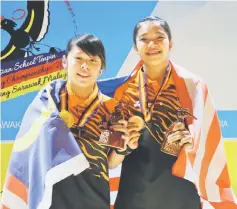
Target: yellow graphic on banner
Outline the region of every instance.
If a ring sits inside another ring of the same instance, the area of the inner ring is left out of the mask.
[[[0,182],[1,180],[0,184],[1,188],[0,187],[1,191],[2,191],[4,184],[5,177],[7,172],[8,165],[13,146],[13,143],[5,143],[7,144],[1,143],[0,146],[0,153],[1,159],[0,157],[1,163],[0,161],[1,165],[1,170],[0,177],[1,175]]]
[[[237,139],[225,139],[224,141],[226,157],[227,159],[227,163],[228,169],[230,176],[231,184],[233,189],[236,196],[237,197],[237,165],[236,167],[237,157],[236,153],[237,149]]]
[[[0,93],[0,97],[2,102],[5,101],[24,95],[24,94],[39,90],[46,85],[52,81],[57,79],[61,79],[66,80],[67,78],[67,74],[66,70],[61,70],[53,73],[49,74],[22,82],[6,88],[5,89],[1,89]]]
[[[31,12],[31,15],[30,22],[26,29],[24,30],[27,32],[29,32],[33,24],[35,15],[34,8]]]

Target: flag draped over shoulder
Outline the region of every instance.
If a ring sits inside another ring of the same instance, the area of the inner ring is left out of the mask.
[[[190,132],[194,139],[194,149],[189,149],[183,148],[177,160],[173,166],[172,171],[173,175],[186,179],[194,183],[201,198],[203,209],[237,209],[237,203],[236,198],[231,188],[227,166],[223,142],[219,123],[216,110],[213,104],[210,94],[206,85],[201,79],[179,66],[172,62],[171,61],[172,70],[179,98],[183,108],[188,108],[191,114],[197,117],[197,121],[188,117],[186,121]],[[104,94],[109,94],[119,100],[122,96],[123,92],[126,88],[129,82],[140,68],[143,63],[139,62],[135,69],[129,76],[117,79],[106,80],[99,82],[99,87]],[[112,175],[111,182],[112,193],[118,190],[119,175]]]
[[[189,129],[194,139],[194,149],[187,149],[183,148],[181,153],[173,167],[172,173],[177,176],[189,180],[195,184],[202,201],[202,205],[203,209],[237,209],[237,203],[236,198],[231,188],[229,175],[228,173],[224,147],[218,117],[209,91],[205,83],[201,79],[184,69],[173,63],[172,65],[172,69],[174,73],[175,81],[182,108],[188,108],[193,115],[197,117],[197,121],[188,117],[187,124],[189,125]]]
[[[52,199],[52,193],[53,185],[63,179],[71,175],[77,175],[89,167],[89,164],[79,147],[71,132],[60,118],[58,110],[59,100],[59,91],[65,83],[65,81],[56,81],[40,91],[25,113],[20,130],[15,141],[11,157],[3,191],[1,208],[20,209],[45,209],[50,207]]]

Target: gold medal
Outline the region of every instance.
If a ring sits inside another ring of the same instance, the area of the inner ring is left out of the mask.
[[[128,122],[135,123],[137,125],[138,129],[138,130],[142,130],[145,126],[145,122],[144,121],[141,117],[137,116],[132,116],[128,121]]]
[[[75,124],[76,126],[80,128],[84,126],[92,115],[94,115],[96,111],[95,110],[100,104],[102,100],[102,96],[98,89],[97,85],[93,93],[92,92],[94,99],[88,106],[82,114],[78,121],[73,121],[76,120],[73,115],[73,114],[68,111],[68,95],[66,87],[62,89],[61,93],[60,94],[60,100],[61,98],[60,107],[61,111],[59,114],[60,117],[64,122],[67,126],[69,128],[70,128]]]
[[[74,118],[72,114],[65,110],[62,110],[59,115],[60,117],[64,122],[67,126],[69,128],[71,128],[73,126],[74,122]]]

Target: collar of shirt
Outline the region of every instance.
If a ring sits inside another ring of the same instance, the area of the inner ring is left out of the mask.
[[[152,80],[147,77],[146,78],[146,82],[145,80],[147,87],[151,87],[152,88],[154,92],[158,92],[161,87],[161,84],[156,80]],[[171,67],[169,64],[168,69],[168,75],[166,76],[166,80],[163,82],[165,82],[163,86],[163,88],[167,85],[170,78],[171,71]],[[143,69],[144,71],[144,67],[142,67],[141,70]]]
[[[151,87],[152,88],[154,92],[158,92],[158,91],[161,86],[158,82],[159,81],[153,80],[149,80],[151,79],[147,78],[146,83],[147,87]]]
[[[80,112],[80,113],[87,108],[90,104],[96,97],[98,95],[99,91],[97,84],[95,84],[95,86],[92,93],[91,93],[89,97],[85,99],[83,98],[78,97],[72,90],[68,84],[66,86],[68,94],[68,106],[69,110],[74,109],[76,108],[78,113]]]

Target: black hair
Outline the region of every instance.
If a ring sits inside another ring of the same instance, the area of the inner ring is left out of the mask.
[[[141,27],[142,23],[149,21],[154,21],[158,22],[165,31],[167,33],[169,41],[170,40],[172,39],[171,31],[169,26],[167,22],[163,19],[159,17],[155,16],[149,16],[147,17],[146,17],[140,20],[135,26],[133,32],[133,41],[136,47],[136,39],[138,31]]]
[[[98,56],[101,60],[102,64],[101,69],[105,69],[106,67],[106,63],[105,50],[103,44],[100,39],[99,39],[95,36],[91,34],[82,34],[74,37],[68,42],[66,50],[66,56],[67,58],[68,54],[75,45],[88,55],[91,56]]]

